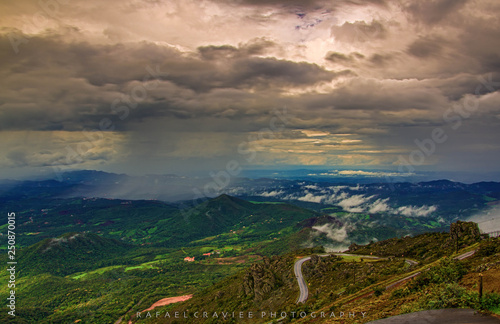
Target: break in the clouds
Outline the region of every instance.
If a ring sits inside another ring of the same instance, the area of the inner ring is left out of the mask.
[[[3,176],[22,175],[36,170],[56,168],[83,168],[136,173],[166,173],[224,169],[228,161],[236,160],[241,165],[277,166],[298,165],[347,166],[363,172],[364,167],[390,169],[411,174],[416,169],[439,170],[498,171],[500,111],[500,41],[498,37],[500,5],[495,1],[405,0],[358,0],[262,1],[258,0],[84,1],[22,1],[0,3],[0,87],[0,144],[3,154],[0,160],[0,171]],[[402,214],[425,214],[426,210],[405,209]],[[354,210],[362,205],[349,200],[342,204]],[[381,200],[372,210],[385,210]]]

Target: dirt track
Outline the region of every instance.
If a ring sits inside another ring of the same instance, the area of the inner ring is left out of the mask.
[[[142,311],[142,312],[146,312],[152,310],[157,307],[162,306],[168,305],[170,304],[188,300],[189,299],[194,295],[183,295],[185,296],[171,297],[162,299],[156,302],[150,307],[149,308]]]

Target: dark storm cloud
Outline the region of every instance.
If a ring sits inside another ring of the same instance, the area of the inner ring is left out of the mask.
[[[375,151],[389,164],[398,159],[389,153],[415,150],[414,139],[429,137],[433,127],[448,127],[442,113],[449,109],[477,99],[480,108],[464,120],[458,132],[448,132],[451,143],[445,152],[450,162],[474,150],[461,148],[461,141],[473,148],[475,144],[494,156],[500,123],[497,92],[500,79],[500,48],[498,6],[487,0],[472,2],[460,1],[319,1],[253,0],[200,2],[196,1],[120,2],[110,2],[81,1],[73,7],[61,7],[61,15],[44,28],[22,29],[31,35],[18,54],[14,54],[6,35],[14,29],[0,30],[0,129],[5,130],[0,141],[0,149],[6,153],[0,162],[12,166],[44,166],[65,159],[65,146],[87,141],[84,133],[75,131],[97,128],[101,120],[109,118],[118,132],[112,132],[85,157],[90,168],[104,161],[121,161],[141,166],[151,159],[162,173],[169,161],[185,166],[187,159],[194,162],[188,168],[195,169],[209,157],[225,162],[235,154],[235,147],[269,124],[274,108],[286,107],[290,115],[286,127],[290,131],[277,134],[270,148],[284,153],[275,158],[269,150],[267,164],[316,161],[314,153],[301,146],[308,137],[297,129],[314,132],[320,130],[334,134],[350,134],[366,152]],[[144,87],[147,67],[160,71],[156,86],[146,91],[146,98],[127,114],[113,112],[112,104],[116,99],[129,98],[134,87]],[[353,154],[352,160],[337,160],[326,142],[321,148],[333,159],[320,163],[345,165],[370,160],[371,155]],[[22,28],[18,15],[11,18],[9,26]],[[279,146],[288,139],[295,153]],[[476,88],[486,82],[492,82],[476,96]],[[19,140],[20,133],[33,134],[29,140]],[[309,27],[296,29],[298,22]]]
[[[150,43],[143,43],[103,45],[93,45],[85,41],[75,42],[68,42],[63,39],[67,37],[76,37],[81,36],[79,30],[66,30],[65,35],[49,33],[29,38],[29,45],[36,49],[21,51],[16,55],[12,55],[12,49],[7,35],[9,31],[0,35],[0,58],[6,63],[0,71],[10,76],[35,71],[44,72],[57,71],[77,77],[82,77],[88,80],[90,84],[100,86],[107,84],[121,84],[134,80],[142,80],[145,66],[158,64],[170,57],[178,57],[179,53],[171,48],[158,46]]]
[[[144,77],[146,67],[159,65],[167,80],[197,91],[207,91],[214,88],[239,88],[265,86],[276,83],[276,85],[305,85],[333,79],[337,74],[327,71],[315,64],[275,59],[271,57],[262,58],[252,56],[260,54],[267,48],[275,44],[264,39],[254,40],[237,48],[232,46],[207,46],[198,48],[202,58],[215,60],[230,59],[230,61],[224,61],[222,66],[193,57],[188,57],[176,49],[145,42],[129,44],[101,45],[93,45],[84,42],[68,43],[58,41],[59,36],[37,37],[29,40],[38,51],[23,51],[17,56],[11,55],[8,43],[4,34],[0,57],[8,57],[8,70],[3,69],[4,76],[10,76],[34,70],[54,69],[59,70],[78,78],[83,77],[92,85],[101,86],[108,84],[122,85],[131,81],[141,81]]]
[[[351,61],[354,59],[344,54],[337,52],[330,52],[326,55],[325,59],[334,62],[342,62]]]
[[[457,101],[465,95],[470,94],[475,95],[478,85],[481,85],[479,78],[482,78],[484,80],[500,80],[500,73],[487,73],[483,75],[465,74],[461,74],[451,77],[447,79],[435,80],[432,83],[435,88],[440,90],[442,94],[448,98],[451,102]],[[482,87],[480,91],[481,95],[494,91],[497,89],[490,89],[486,87]]]
[[[225,117],[233,117],[239,115],[238,109],[231,110],[227,106],[234,105],[234,101],[243,100],[250,89],[278,94],[283,87],[295,87],[312,85],[352,73],[348,71],[333,72],[311,63],[282,60],[271,57],[256,57],[276,44],[265,39],[256,39],[238,46],[205,46],[198,49],[199,55],[183,53],[176,49],[145,42],[126,44],[102,45],[85,42],[64,42],[59,35],[49,34],[30,38],[30,44],[38,51],[22,51],[14,58],[5,36],[0,44],[0,57],[5,59],[5,64],[0,69],[0,83],[5,90],[0,99],[7,103],[3,106],[0,127],[7,129],[61,130],[74,130],[94,128],[103,119],[113,115],[112,103],[125,95],[130,95],[134,86],[140,86],[149,69],[160,71],[161,86],[154,91],[147,92],[148,97],[135,112],[133,122],[142,122],[147,119],[164,116],[183,119],[201,115],[220,114]],[[117,130],[123,130],[129,120],[115,124]],[[233,89],[233,91],[216,91],[224,89]],[[220,108],[211,110],[211,106]],[[246,107],[239,107],[243,112]]]
[[[364,58],[364,55],[361,54],[357,52],[354,52],[347,55],[339,52],[328,52],[326,56],[325,55],[325,60],[335,63],[342,63],[346,64],[347,63],[351,63]]]
[[[414,19],[430,25],[438,23],[445,19],[448,15],[464,6],[469,0],[422,0],[418,1],[412,1],[405,9]]]
[[[477,68],[479,73],[494,72],[500,72],[500,37],[498,37],[498,32],[500,29],[500,20],[487,17],[478,17],[474,19],[471,18],[465,22],[460,35],[460,42],[456,46],[457,50],[465,54],[475,60],[479,65]]]
[[[297,63],[288,61],[271,58],[250,58],[252,59],[239,60],[234,63],[232,75],[228,79],[229,83],[226,85],[235,84],[240,84],[252,86],[254,84],[266,86],[274,82],[278,84],[290,85],[295,86],[313,84],[319,81],[326,81],[331,80],[339,74],[327,71],[317,65],[304,62]]]
[[[432,111],[434,107],[446,103],[446,99],[437,91],[430,93],[416,82],[401,82],[395,83],[370,80],[365,80],[361,78],[353,78],[340,86],[330,93],[319,95],[306,95],[301,98],[301,104],[319,109],[323,109],[329,107],[330,113],[336,114],[342,110],[349,111],[357,110],[366,112],[370,118],[374,117],[373,112],[400,112],[402,117],[405,114],[410,115],[415,112],[411,109],[427,111]]]
[[[440,53],[442,49],[442,45],[445,41],[440,38],[419,38],[409,45],[408,50],[407,50],[409,54],[418,58],[426,59],[427,58],[436,56]]]
[[[394,57],[394,55],[392,54],[383,54],[375,53],[377,54],[373,54],[369,59],[369,60],[373,65],[378,67],[382,67],[389,63]]]
[[[239,55],[240,51],[234,46],[229,45],[225,45],[217,46],[212,45],[208,46],[204,46],[197,48],[202,58],[210,60],[216,59],[227,58],[233,58]]]
[[[167,79],[180,86],[188,88],[198,92],[204,92],[216,89],[225,88],[248,89],[265,89],[272,86],[278,88],[282,87],[311,85],[323,81],[328,81],[347,73],[343,71],[337,72],[328,71],[315,64],[304,62],[295,62],[277,59],[273,57],[259,57],[245,56],[240,52],[228,46],[221,46],[209,48],[205,47],[201,49],[202,57],[207,58],[223,60],[217,64],[211,61],[199,60],[195,58],[181,58],[164,62],[160,69],[168,74]]]
[[[262,55],[266,53],[269,49],[278,47],[278,44],[272,41],[265,38],[257,38],[247,43],[243,44],[238,47],[228,45],[214,46],[216,45],[202,46],[197,48],[202,58],[210,60],[217,59],[225,59],[242,57],[246,57],[256,55]]]

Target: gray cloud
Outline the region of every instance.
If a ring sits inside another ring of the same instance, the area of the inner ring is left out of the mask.
[[[5,7],[5,28],[0,29],[0,127],[5,134],[14,131],[58,134],[96,128],[103,119],[111,119],[115,130],[125,136],[95,147],[87,159],[103,163],[120,157],[140,164],[143,156],[151,156],[158,169],[167,158],[192,167],[207,155],[216,163],[232,158],[238,144],[263,127],[268,127],[272,109],[286,106],[291,116],[287,123],[288,132],[278,133],[272,147],[259,153],[265,163],[334,163],[354,165],[394,165],[398,154],[415,150],[414,139],[428,137],[433,127],[449,127],[442,115],[451,107],[465,105],[485,79],[493,81],[476,96],[481,108],[462,121],[463,127],[449,134],[450,138],[432,158],[434,163],[473,165],[497,168],[491,160],[498,155],[497,144],[499,117],[497,92],[500,79],[500,23],[496,17],[500,8],[491,1],[403,1],[403,14],[399,1],[245,1],[173,2],[112,3],[77,2],[70,7],[61,7],[61,14],[40,28],[20,26],[19,18],[42,10],[29,1],[16,2],[15,8]],[[64,150],[65,142],[74,145],[85,141],[84,137],[69,140],[66,133],[66,139],[54,146],[38,142],[39,150],[25,144],[11,142],[2,136],[5,165],[43,166],[65,158],[56,152],[56,146]],[[148,85],[143,80],[148,66],[162,71],[160,79],[141,102],[126,115],[112,111],[112,102],[131,95],[134,88]],[[305,144],[294,139],[308,140],[298,129],[350,134],[360,143],[346,146],[338,139]],[[8,38],[16,29],[22,29],[28,41],[16,55]],[[117,150],[103,151],[105,144]],[[474,162],[473,155],[486,158]],[[471,154],[474,146],[483,148]]]
[[[219,59],[231,59],[251,56],[256,55],[262,55],[266,53],[270,48],[275,48],[280,46],[272,41],[268,39],[264,38],[258,38],[252,40],[249,42],[242,44],[238,47],[227,45],[216,46],[212,45],[198,47],[198,50],[202,58],[210,60]]]
[[[352,23],[346,22],[340,26],[333,26],[331,30],[331,34],[336,40],[344,42],[365,42],[383,39],[387,37],[388,31],[385,27],[381,22],[373,19],[370,23],[363,21],[357,21]]]
[[[413,18],[424,23],[429,25],[436,24],[442,21],[448,15],[464,6],[469,0],[423,0],[421,1],[413,1],[408,4],[405,9]]]
[[[442,45],[444,42],[444,40],[440,38],[431,39],[429,38],[419,38],[409,45],[408,49],[408,53],[413,56],[424,59],[436,56],[441,53],[442,49]]]
[[[378,54],[373,54],[369,59],[370,62],[374,64],[373,65],[382,67],[389,63],[393,58],[394,56],[393,54],[389,54],[383,53],[385,54],[380,54],[376,53]]]
[[[147,67],[161,70],[161,80],[156,88],[147,92],[148,98],[140,103],[140,109],[134,109],[134,118],[116,124],[118,131],[130,122],[140,122],[145,119],[163,116],[184,119],[196,116],[217,115],[228,118],[248,113],[243,111],[249,108],[246,101],[259,99],[260,104],[251,104],[260,110],[266,105],[266,97],[279,93],[281,88],[312,85],[324,81],[329,81],[347,73],[328,71],[318,65],[305,62],[296,62],[269,57],[255,57],[275,44],[265,39],[258,39],[245,43],[238,48],[230,46],[208,46],[199,48],[200,58],[193,54],[187,56],[176,49],[144,42],[133,44],[95,45],[84,42],[75,43],[62,41],[60,35],[52,35],[32,37],[29,42],[41,52],[23,51],[13,58],[5,34],[0,49],[1,56],[6,58],[6,65],[0,69],[1,83],[6,90],[0,98],[5,103],[0,123],[3,129],[69,130],[95,128],[103,118],[116,117],[111,108],[113,101],[130,94],[134,86],[142,86],[144,77],[148,74]],[[249,89],[261,89],[262,93],[249,93]],[[29,96],[19,96],[24,92],[29,92]]]
[[[333,2],[330,0],[235,0],[237,1],[229,0],[218,0],[218,1],[227,3],[238,4],[250,5],[255,6],[271,6],[292,7],[296,7],[308,9],[329,8],[336,6],[343,5],[353,5],[360,6],[374,4],[372,5],[385,6],[387,1],[383,0],[344,0]]]
[[[361,54],[357,52],[354,52],[347,55],[342,53],[336,52],[330,51],[332,52],[328,52],[324,59],[334,63],[338,63],[345,64],[352,63],[356,61],[364,58],[364,55]]]

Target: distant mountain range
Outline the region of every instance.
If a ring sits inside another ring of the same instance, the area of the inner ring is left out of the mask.
[[[494,209],[500,200],[500,182],[485,182],[466,184],[447,180],[413,183],[398,183],[346,184],[276,179],[251,179],[237,178],[221,190],[219,198],[203,197],[203,183],[214,180],[185,178],[172,175],[134,177],[97,171],[76,171],[63,174],[61,180],[11,181],[0,183],[1,212],[17,211],[25,234],[24,245],[33,244],[41,239],[58,236],[70,231],[89,231],[103,234],[126,241],[170,245],[182,245],[206,236],[216,235],[231,230],[240,230],[239,226],[251,227],[255,223],[261,223],[256,233],[260,235],[291,226],[305,219],[329,214],[342,224],[339,229],[323,224],[314,227],[315,231],[326,237],[335,238],[332,248],[340,242],[351,243],[361,243],[432,230],[437,231],[444,230],[453,221],[466,219]],[[276,221],[278,216],[286,214],[280,226],[272,226],[267,222]],[[174,195],[178,197],[190,197],[184,200],[173,200]],[[4,224],[4,218],[0,223],[0,229]],[[249,215],[253,215],[254,220],[250,221]]]
[[[452,192],[457,194],[465,192],[478,195],[487,195],[493,199],[500,199],[500,182],[481,182],[468,184],[446,180],[437,180],[422,182],[383,181],[384,177],[359,177],[353,182],[346,182],[336,179],[332,181],[322,181],[318,182],[301,179],[297,180],[280,178],[241,178],[233,177],[226,183],[218,178],[193,178],[170,175],[131,176],[123,174],[108,173],[100,171],[83,170],[68,172],[61,175],[59,180],[49,179],[45,180],[23,181],[4,180],[0,182],[0,197],[27,197],[35,195],[63,198],[74,197],[92,197],[126,199],[151,199],[172,202],[186,200],[199,200],[199,198],[212,198],[224,193],[237,196],[285,197],[304,189],[311,191],[320,188],[324,194],[326,189],[336,187],[346,191],[387,196],[438,193],[443,194]],[[368,184],[360,179],[370,179]],[[283,195],[277,195],[282,191]]]
[[[490,182],[466,184],[444,180],[414,183],[385,183],[355,184],[283,179],[254,179],[236,178],[221,190],[205,197],[202,193],[206,185],[216,183],[214,179],[189,179],[170,175],[137,177],[93,171],[80,171],[64,174],[61,180],[5,181],[0,184],[0,213],[16,212],[16,256],[18,263],[19,294],[24,302],[19,308],[19,318],[28,318],[35,323],[69,322],[112,323],[122,316],[129,318],[161,298],[199,292],[215,283],[205,294],[209,301],[193,297],[193,305],[232,305],[235,300],[243,300],[242,309],[253,309],[255,304],[268,301],[276,307],[295,305],[296,283],[291,269],[296,256],[322,251],[333,252],[372,242],[371,247],[381,247],[391,254],[395,243],[399,254],[413,253],[424,259],[429,255],[436,258],[452,251],[455,246],[446,233],[452,221],[495,210],[500,198],[500,183]],[[352,285],[348,276],[355,264],[331,258],[325,264],[317,258],[311,261],[313,268],[305,267],[304,273],[315,280],[327,275],[335,289],[322,288],[328,295],[316,290],[310,293],[325,298],[337,297],[343,286],[354,292],[381,279],[407,271],[404,260],[389,261],[374,273],[369,263],[362,265],[363,286]],[[8,275],[0,273],[0,297],[6,299]],[[0,219],[0,232],[5,233],[8,225],[6,217]],[[2,250],[6,248],[6,234],[0,237]],[[7,253],[1,253],[0,262],[7,262]],[[226,282],[232,286],[229,290],[222,289]],[[375,242],[392,239],[381,244]]]

